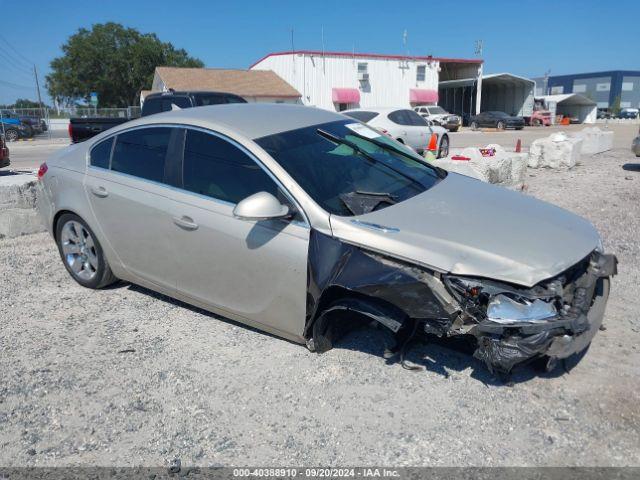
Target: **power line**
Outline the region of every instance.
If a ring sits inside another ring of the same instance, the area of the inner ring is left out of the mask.
[[[4,41],[4,42],[16,55],[18,59],[24,62],[30,68],[36,62],[33,62],[29,59],[27,58],[17,49],[4,37],[0,34],[0,40]]]
[[[4,49],[0,45],[0,59],[4,59],[8,66],[11,67],[17,71],[31,77],[32,75],[31,70],[32,66],[26,67],[19,63]]]
[[[32,90],[33,86],[27,86],[15,84],[13,83],[0,80],[0,85],[2,85],[6,86],[10,88],[25,90]]]

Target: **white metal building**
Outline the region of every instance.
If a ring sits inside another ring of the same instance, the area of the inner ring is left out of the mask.
[[[579,94],[571,93],[573,94],[561,94],[536,97],[537,100],[543,100],[547,108],[551,111],[552,116],[555,120],[556,115],[561,115],[573,118],[577,118],[580,123],[595,123],[597,115],[597,102]]]
[[[481,73],[482,60],[447,59],[428,56],[410,56],[316,51],[272,52],[252,65],[249,70],[270,70],[274,72],[301,93],[303,104],[331,110],[340,111],[352,108],[382,106],[407,107],[438,103],[438,86],[441,79],[449,80],[461,78],[476,77]]]
[[[439,87],[440,105],[448,111],[462,115],[469,114],[475,114],[486,111],[502,111],[510,115],[525,116],[531,116],[533,111],[535,83],[533,80],[507,73],[484,75],[480,78],[471,78],[441,81]]]

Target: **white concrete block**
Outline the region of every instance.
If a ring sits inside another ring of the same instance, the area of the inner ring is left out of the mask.
[[[459,155],[471,158],[467,161],[446,159],[436,160],[434,164],[451,171],[474,177],[489,183],[508,185],[521,184],[524,180],[527,162],[527,154],[506,151],[502,146],[495,144],[490,144],[483,148],[495,148],[495,155],[490,157],[483,157],[480,152],[480,148],[470,147],[462,150]]]
[[[529,149],[528,164],[529,168],[553,168],[557,169],[562,168],[573,168],[579,160],[582,146],[582,138],[572,137],[567,136],[564,132],[555,133],[548,137],[541,138],[533,141]]]
[[[576,138],[579,138],[583,140],[581,151],[582,154],[591,155],[604,152],[612,149],[613,147],[614,131],[602,130],[597,127],[588,127],[572,135]]]
[[[6,175],[0,176],[0,238],[8,237],[10,238],[22,235],[44,231],[45,228],[35,210],[36,202],[36,177],[32,174],[23,174],[21,175]]]

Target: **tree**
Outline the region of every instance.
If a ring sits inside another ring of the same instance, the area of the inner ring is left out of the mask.
[[[619,114],[619,113],[621,109],[621,99],[620,95],[617,95],[614,99],[610,109],[610,112],[615,115]]]
[[[116,23],[109,22],[104,24],[95,24],[90,31],[81,27],[62,47],[63,55],[51,61],[51,72],[46,78],[46,86],[51,97],[62,103],[73,103],[81,98],[88,102],[91,92],[97,92],[101,107],[126,107],[135,103],[141,90],[151,88],[155,66],[203,67],[202,61],[189,56],[185,50],[176,48],[170,43],[161,42],[155,34],[143,34],[135,29],[125,27]]]

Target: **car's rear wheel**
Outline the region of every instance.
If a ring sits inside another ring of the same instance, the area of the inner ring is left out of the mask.
[[[470,128],[475,131],[476,130],[478,130],[478,126],[477,122],[473,121],[470,125]]]
[[[498,121],[496,125],[496,128],[499,130],[503,130],[505,129],[505,125],[502,121]]]
[[[75,214],[68,213],[62,215],[56,224],[56,239],[59,251],[65,267],[74,280],[84,287],[95,289],[102,288],[115,282],[117,278],[113,275],[105,257],[101,246],[94,233],[84,220]]]
[[[533,122],[533,126],[540,126],[541,124],[541,120],[539,119],[534,119]]]
[[[17,129],[6,129],[5,132],[5,138],[6,140],[11,142],[16,141],[19,139],[20,135]]]
[[[449,140],[447,135],[444,135],[441,140],[438,154],[438,158],[443,158],[448,156],[449,152]]]

